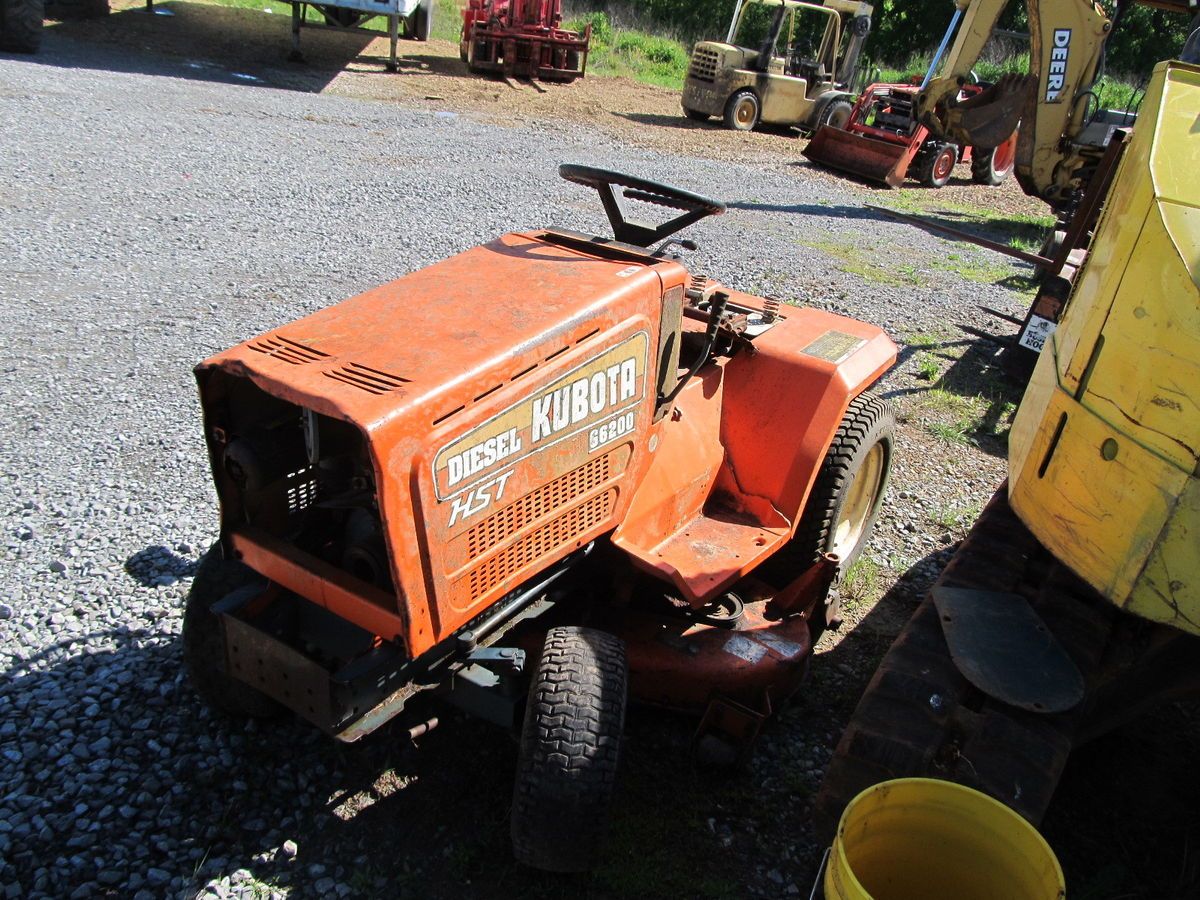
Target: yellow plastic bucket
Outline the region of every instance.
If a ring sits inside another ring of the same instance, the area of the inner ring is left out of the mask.
[[[971,788],[941,780],[911,778],[888,781],[869,788],[853,799],[842,814],[824,878],[825,900],[1057,900],[1066,896],[1063,872],[1052,850],[1033,826],[1003,804]]]

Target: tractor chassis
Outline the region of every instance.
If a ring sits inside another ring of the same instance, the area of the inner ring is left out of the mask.
[[[529,676],[527,661],[539,658],[548,625],[567,623],[593,625],[624,640],[629,661],[631,700],[699,718],[693,745],[711,759],[727,762],[744,760],[765,721],[799,689],[806,675],[812,648],[810,619],[822,610],[837,567],[836,557],[825,557],[782,590],[750,576],[700,611],[661,594],[664,586],[652,578],[618,575],[618,591],[638,597],[625,603],[580,599],[595,545],[588,545],[496,605],[420,657],[410,660],[396,644],[384,641],[296,593],[305,584],[313,597],[346,590],[343,578],[317,560],[292,549],[287,554],[260,535],[237,535],[226,542],[233,557],[249,562],[266,580],[231,594],[212,608],[223,624],[226,672],[343,741],[354,742],[407,712],[413,698],[428,692],[482,719],[507,728],[519,727]],[[421,734],[437,723],[423,717],[409,731]],[[608,549],[608,570],[619,560],[619,552]]]

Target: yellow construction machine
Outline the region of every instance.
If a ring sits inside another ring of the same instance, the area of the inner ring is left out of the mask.
[[[1057,330],[1048,338],[1011,430],[1008,481],[997,493],[877,669],[838,746],[817,801],[819,825],[829,836],[846,801],[871,784],[894,777],[926,775],[967,784],[991,795],[1038,824],[1072,748],[1132,718],[1153,703],[1200,693],[1200,367],[1200,100],[1200,73],[1193,35],[1183,61],[1163,62],[1154,70],[1133,131]]]
[[[946,35],[912,104],[910,131],[925,127],[935,138],[923,152],[936,153],[943,147],[994,149],[1005,142],[1021,124],[1014,171],[1025,192],[1060,207],[1076,195],[1096,166],[1116,127],[1130,123],[1131,114],[1097,110],[1092,89],[1101,72],[1104,46],[1113,24],[1103,9],[1092,0],[1028,0],[1031,71],[1028,75],[1007,75],[981,93],[963,91],[981,54],[1009,0],[954,0],[955,11]],[[900,162],[907,169],[910,159],[902,159],[905,147],[859,132],[830,127],[819,129],[804,155],[827,166],[844,169],[874,180],[887,181]],[[942,59],[952,35],[955,41]]]
[[[684,114],[697,121],[720,115],[728,128],[749,131],[761,124],[792,126],[811,131],[826,123],[842,126],[854,102],[851,84],[870,25],[873,6],[861,0],[826,0],[821,4],[782,0],[737,0],[725,42],[702,41],[694,47],[681,99]]]

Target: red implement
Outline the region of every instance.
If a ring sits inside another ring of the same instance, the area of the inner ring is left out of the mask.
[[[463,12],[463,24],[460,41],[460,56],[473,72],[496,72],[508,77],[570,82],[584,75],[591,30],[590,23],[582,33],[562,28],[561,0],[470,0]]]

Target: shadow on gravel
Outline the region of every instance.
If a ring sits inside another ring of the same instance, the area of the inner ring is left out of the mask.
[[[159,75],[250,86],[267,86],[319,93],[342,71],[355,62],[370,70],[382,70],[386,57],[363,55],[374,39],[369,35],[313,29],[303,31],[301,41],[305,64],[287,62],[291,47],[291,17],[257,11],[183,2],[156,3],[156,7],[174,15],[150,15],[139,9],[126,9],[98,19],[71,19],[47,23],[42,51],[30,62],[65,67]],[[442,65],[446,60],[428,56],[421,64],[402,59],[408,67]]]
[[[920,403],[923,395],[930,397],[935,408],[944,406],[947,416],[961,418],[958,428],[984,452],[999,459],[1007,456],[1007,435],[1026,385],[1014,381],[1002,365],[1001,352],[1009,339],[1003,335],[990,338],[964,328],[966,336],[903,344],[898,355],[897,367],[904,366],[917,354],[925,354],[951,363],[937,381],[917,386],[892,388],[882,394],[888,398],[906,397]],[[964,413],[941,399],[945,395],[962,398],[972,404],[982,404],[981,408],[970,408],[968,418],[962,419]]]
[[[782,204],[739,201],[727,203],[727,208],[751,211],[776,212],[822,218],[838,218],[865,221],[894,221],[894,219],[871,209],[861,206],[833,205],[800,203],[796,204]]]
[[[144,587],[154,587],[175,584],[179,579],[192,577],[199,565],[198,561],[189,559],[162,545],[151,545],[131,555],[124,564],[125,571]]]

